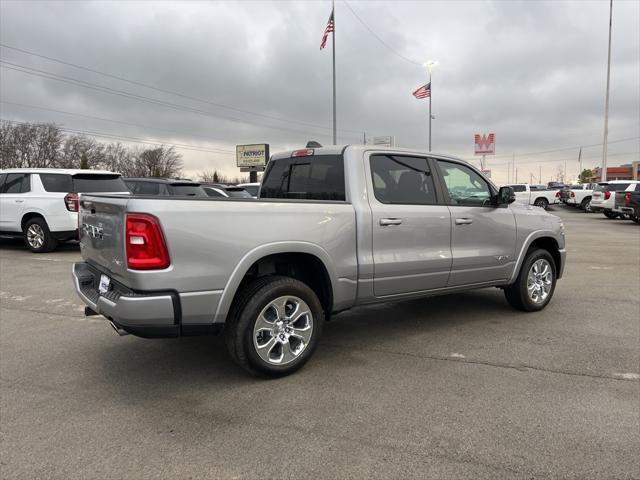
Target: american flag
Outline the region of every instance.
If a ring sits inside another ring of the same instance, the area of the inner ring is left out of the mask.
[[[431,96],[431,83],[422,86],[415,90],[412,94],[416,99],[421,99],[426,98]]]
[[[329,33],[335,32],[334,31],[334,14],[333,9],[332,11],[327,24],[324,31],[321,42],[320,46],[320,50],[324,49],[325,48]]]

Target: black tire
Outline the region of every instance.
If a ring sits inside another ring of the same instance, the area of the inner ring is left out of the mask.
[[[619,216],[618,214],[613,212],[610,210],[604,210],[603,212],[604,216],[610,219],[614,219],[618,217]]]
[[[640,224],[640,217],[635,215],[632,215],[631,218],[632,221],[636,223]]]
[[[51,233],[45,220],[41,217],[33,217],[26,222],[23,231],[24,240],[27,247],[34,253],[45,253],[53,251],[57,246],[58,243]]]
[[[592,213],[591,204],[591,197],[587,197],[581,202],[580,207],[585,213]]]
[[[309,359],[317,346],[322,332],[324,321],[324,313],[321,303],[314,291],[304,283],[294,278],[274,275],[260,278],[245,286],[235,299],[225,325],[225,338],[228,351],[235,362],[249,372],[255,375],[265,377],[278,377],[290,374],[302,367]],[[272,301],[283,296],[294,296],[304,301],[307,305],[312,316],[311,327],[311,335],[309,341],[297,358],[284,365],[278,365],[265,361],[258,353],[253,336],[253,330],[260,314]]]
[[[540,197],[541,198],[537,198],[534,202],[534,206],[536,206],[542,208],[546,210],[548,207],[549,203],[546,198]]]
[[[516,309],[529,312],[542,310],[549,302],[553,296],[555,289],[557,278],[557,269],[554,261],[551,255],[547,250],[541,249],[529,250],[524,260],[517,278],[515,282],[504,289],[505,296],[509,304]],[[534,263],[542,259],[546,260],[551,267],[552,273],[551,288],[547,296],[542,302],[538,303],[534,302],[530,297],[527,290],[528,275]]]

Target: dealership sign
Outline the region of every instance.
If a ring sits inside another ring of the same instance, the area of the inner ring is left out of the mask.
[[[256,168],[260,167],[264,168],[269,158],[269,144],[252,144],[250,145],[236,145],[236,153],[237,167],[244,168]]]
[[[475,155],[488,155],[495,154],[495,133],[490,133],[487,135],[474,134],[475,150]]]

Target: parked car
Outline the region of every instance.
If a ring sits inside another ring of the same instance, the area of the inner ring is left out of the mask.
[[[510,186],[515,193],[516,199],[517,202],[525,204],[532,205],[545,209],[550,205],[559,203],[560,197],[560,190],[542,190],[532,189],[529,184],[511,184]]]
[[[38,253],[51,252],[61,242],[78,238],[78,193],[94,192],[130,193],[119,174],[106,171],[44,168],[40,169],[20,168],[0,170],[0,235],[23,236],[27,247],[33,252]]]
[[[640,189],[638,186],[632,191],[615,192],[615,210],[627,215],[636,223],[640,223]]]
[[[566,189],[561,191],[561,200],[568,206],[578,207],[588,213],[592,212],[591,205],[591,201],[594,188],[596,184],[590,183],[583,184],[571,185]]]
[[[237,185],[237,186],[242,187],[248,192],[249,192],[252,197],[257,198],[261,183],[257,182],[258,183],[242,183]]]
[[[611,181],[599,183],[594,189],[591,202],[591,209],[595,212],[601,212],[608,218],[616,218],[623,217],[625,214],[620,211],[615,211],[615,192],[622,191],[634,191],[639,181],[621,180],[613,180]]]
[[[244,188],[240,186],[219,184],[203,184],[202,187],[206,193],[210,197],[235,198],[254,198]]]
[[[182,179],[160,178],[150,177],[152,178],[123,178],[126,184],[134,195],[140,195],[175,196],[191,196],[204,197],[208,195],[202,188],[200,184],[189,180]]]
[[[224,327],[227,348],[235,361],[250,372],[271,376],[285,375],[304,365],[318,344],[324,323],[332,314],[360,305],[465,291],[485,287],[501,287],[510,305],[524,311],[542,310],[550,301],[565,264],[565,237],[561,219],[544,211],[516,203],[511,187],[497,188],[476,169],[463,160],[416,151],[359,145],[343,147],[309,148],[274,155],[268,163],[257,202],[225,202],[177,197],[119,197],[111,195],[94,195],[81,197],[81,249],[84,261],[73,265],[75,287],[89,314],[104,314],[118,332],[148,337],[163,337],[203,333]]]

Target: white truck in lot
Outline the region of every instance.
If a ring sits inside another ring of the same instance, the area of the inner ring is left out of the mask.
[[[288,374],[304,364],[318,344],[325,318],[359,305],[459,292],[484,287],[502,288],[509,303],[517,309],[536,312],[548,305],[565,264],[564,228],[560,219],[537,208],[515,204],[511,188],[497,188],[469,163],[451,157],[416,151],[360,146],[308,148],[273,155],[267,166],[258,199],[190,197],[126,196],[91,194],[80,197],[80,244],[84,261],[73,265],[75,287],[89,315],[101,314],[109,319],[117,332],[154,338],[207,333],[223,328],[228,349],[235,361],[250,372],[273,376]]]
[[[594,189],[597,184],[595,183],[585,183],[583,184],[570,185],[567,189],[562,190],[561,197],[562,202],[569,206],[578,207],[588,213],[592,213],[591,205],[591,201]]]
[[[524,204],[532,205],[546,209],[548,206],[560,203],[560,190],[553,190],[532,188],[532,186],[528,184],[511,184],[509,185],[515,193],[516,202]]]

